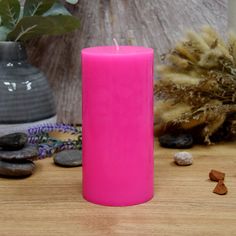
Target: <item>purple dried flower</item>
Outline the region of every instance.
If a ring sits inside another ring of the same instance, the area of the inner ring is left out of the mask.
[[[40,144],[38,147],[39,153],[39,159],[41,159],[52,156],[55,152],[55,147],[53,146],[51,146],[47,144],[43,143],[44,144]]]
[[[47,153],[46,149],[42,148],[44,147],[39,147],[38,152],[39,150],[39,159],[43,159],[43,158],[47,157]]]
[[[56,131],[65,133],[78,134],[79,132],[80,131],[76,128],[70,125],[57,123],[55,124],[45,124],[36,126],[28,129],[28,134],[31,135],[29,136],[36,135],[44,133],[48,133],[54,131]]]
[[[28,129],[28,141],[30,144],[34,144],[38,146],[39,154],[39,159],[43,159],[51,156],[56,152],[62,151],[67,149],[82,149],[82,132],[81,127],[79,130],[76,128],[72,126],[64,124],[60,124],[58,123],[56,124],[49,124],[39,125]],[[77,140],[72,140],[70,139],[66,141],[63,141],[52,138],[49,136],[49,132],[53,132],[51,131],[56,131],[60,132],[73,134],[77,134],[78,136]]]
[[[28,143],[33,144],[34,144],[38,143],[39,137],[37,136],[28,136]]]
[[[28,136],[28,143],[32,144],[36,144],[43,143],[47,142],[49,138],[50,138],[48,133],[42,133],[42,134],[30,136]]]

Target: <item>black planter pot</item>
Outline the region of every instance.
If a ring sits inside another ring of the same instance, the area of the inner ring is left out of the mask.
[[[19,42],[0,42],[0,135],[16,131],[23,131],[29,127],[36,124],[43,123],[56,122],[56,110],[52,92],[46,78],[42,72],[28,63],[27,60],[26,50]]]

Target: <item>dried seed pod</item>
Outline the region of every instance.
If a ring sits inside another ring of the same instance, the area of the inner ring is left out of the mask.
[[[219,181],[213,191],[213,193],[215,193],[221,195],[225,195],[228,191],[226,186],[225,185],[223,180],[219,180]]]
[[[215,181],[224,180],[225,176],[225,173],[215,170],[211,170],[209,174],[209,176],[210,180]]]

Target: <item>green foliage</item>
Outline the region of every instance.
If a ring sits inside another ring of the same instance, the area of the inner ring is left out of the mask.
[[[25,41],[37,37],[44,35],[60,35],[69,32],[73,31],[79,27],[79,20],[71,15],[69,11],[62,4],[56,0],[26,0],[24,5],[21,9],[19,0],[0,0],[0,41]]]
[[[27,0],[25,1],[24,10],[24,16],[32,16],[36,15],[38,16],[43,14],[52,7],[56,0]]]
[[[20,4],[18,0],[0,0],[0,7],[1,25],[10,29],[13,28],[18,20],[20,13]]]
[[[24,17],[8,35],[8,39],[13,40],[15,39],[17,41],[20,39],[24,41],[28,40],[28,39],[37,37],[43,35],[58,35],[63,34],[63,33],[72,31],[79,27],[79,23],[76,17],[61,15],[56,15],[54,16],[49,16],[45,17],[37,16],[32,16]]]

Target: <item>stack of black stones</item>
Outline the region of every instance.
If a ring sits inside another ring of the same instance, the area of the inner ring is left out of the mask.
[[[32,145],[28,144],[28,138],[27,134],[23,133],[13,133],[0,137],[0,176],[5,177],[20,178],[30,176],[34,172],[35,166],[33,160],[37,159],[38,155],[38,151],[37,147]]]

